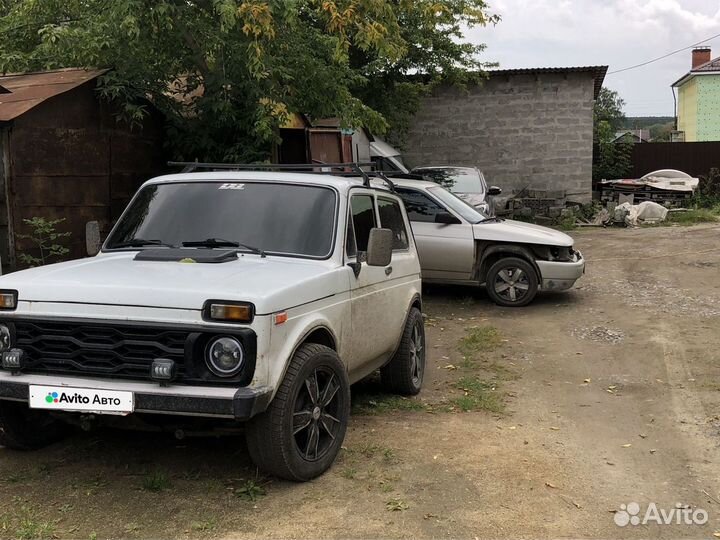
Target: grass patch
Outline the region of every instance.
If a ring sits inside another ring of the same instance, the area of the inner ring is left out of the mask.
[[[428,406],[417,400],[395,395],[371,394],[358,396],[353,400],[352,409],[353,414],[365,415],[382,414],[390,412],[403,411],[424,411],[428,410]]]
[[[662,225],[674,225],[672,224],[688,225],[711,222],[717,222],[720,217],[720,208],[716,207],[711,209],[703,208],[693,209],[680,212],[669,212],[665,221],[660,224]]]
[[[171,484],[167,474],[161,471],[156,471],[147,475],[143,479],[142,486],[145,491],[158,492],[171,488]]]
[[[468,329],[468,334],[460,340],[458,347],[459,352],[468,360],[472,360],[479,353],[492,351],[498,348],[502,343],[502,338],[500,333],[495,327],[489,326]]]
[[[495,383],[481,380],[475,377],[463,377],[455,384],[455,388],[463,391],[464,395],[455,398],[451,400],[452,406],[464,412],[483,410],[490,412],[499,413],[504,412],[504,403]]]
[[[217,520],[212,517],[202,521],[193,522],[191,525],[191,530],[199,532],[209,532],[214,531],[217,527]]]
[[[247,501],[254,502],[266,495],[266,490],[262,485],[252,480],[247,480],[241,487],[235,490],[235,495],[240,498]]]

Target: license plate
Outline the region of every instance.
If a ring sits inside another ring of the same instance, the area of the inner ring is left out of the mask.
[[[80,411],[104,414],[119,414],[124,415],[132,412],[134,407],[134,397],[132,392],[66,387],[30,385],[29,390],[29,404],[31,408],[65,411]]]

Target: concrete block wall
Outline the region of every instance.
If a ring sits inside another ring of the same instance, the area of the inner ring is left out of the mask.
[[[405,162],[411,166],[451,165],[479,167],[484,173],[490,185],[498,185],[507,193],[525,188],[540,190],[564,190],[568,199],[585,203],[591,200],[594,79],[590,72],[575,73],[505,74],[492,75],[481,84],[463,89],[445,86],[437,88],[431,96],[426,97],[412,123],[404,148]]]

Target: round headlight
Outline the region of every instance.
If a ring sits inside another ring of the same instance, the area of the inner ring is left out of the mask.
[[[209,369],[216,375],[224,377],[229,377],[238,373],[242,369],[244,358],[244,352],[241,343],[235,337],[218,337],[209,342],[207,349],[206,361]]]
[[[11,346],[11,336],[10,331],[8,327],[4,325],[0,325],[0,353],[10,350]]]

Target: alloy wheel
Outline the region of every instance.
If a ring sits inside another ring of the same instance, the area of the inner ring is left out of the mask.
[[[339,434],[341,423],[339,416],[341,395],[339,391],[341,387],[339,380],[330,369],[319,367],[312,371],[298,391],[293,416],[293,439],[299,453],[306,461],[317,461],[327,454]]]

